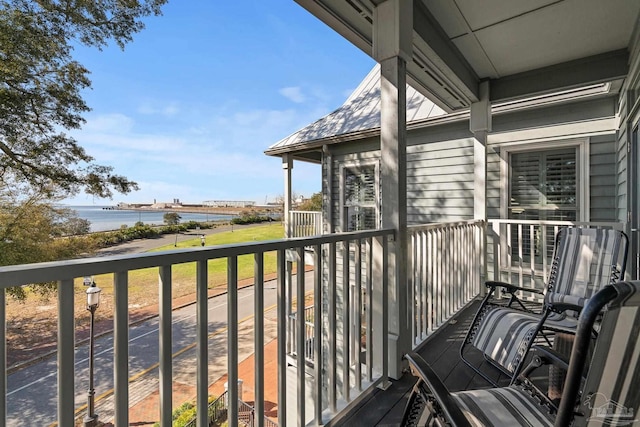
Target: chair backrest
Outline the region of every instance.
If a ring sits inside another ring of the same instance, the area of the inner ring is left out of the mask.
[[[574,425],[629,425],[640,421],[638,410],[640,406],[640,281],[615,283],[593,297],[581,314],[577,333],[572,352],[571,359],[556,425],[566,425],[575,416]],[[591,329],[602,308],[607,303],[591,362],[580,398],[579,409],[574,415],[575,404],[585,360],[591,338]]]
[[[560,229],[557,235],[552,265],[545,297],[545,302],[564,302],[583,306],[588,299],[605,286],[622,280],[625,271],[628,242],[627,236],[620,230],[596,228],[572,228]]]

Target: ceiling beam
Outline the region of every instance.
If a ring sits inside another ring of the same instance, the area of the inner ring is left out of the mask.
[[[592,84],[602,83],[627,77],[629,69],[629,55],[626,49],[622,49],[610,52],[525,72],[490,80],[490,97],[492,103],[518,99],[575,88]]]

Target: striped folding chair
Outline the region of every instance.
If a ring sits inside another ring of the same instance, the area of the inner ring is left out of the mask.
[[[624,232],[611,229],[581,228],[564,228],[557,233],[551,267],[541,312],[529,311],[516,295],[520,292],[544,292],[500,282],[486,282],[489,290],[475,316],[460,349],[460,354],[463,361],[493,385],[498,385],[468,357],[471,348],[479,350],[489,362],[513,380],[521,368],[528,350],[541,330],[546,331],[547,343],[551,332],[575,333],[578,313],[593,294],[605,286],[622,280],[625,269],[628,241]],[[501,287],[510,297],[507,304],[494,298],[495,290]]]
[[[638,410],[640,406],[640,281],[616,283],[605,287],[590,299],[580,314],[574,342],[569,360],[549,348],[534,346],[532,360],[512,384],[506,387],[450,393],[423,359],[416,352],[405,355],[413,373],[419,377],[405,409],[402,426],[431,425],[482,426],[582,426],[628,426],[640,422]],[[558,407],[528,379],[530,374],[539,367],[552,364],[568,371],[560,403]],[[599,319],[605,309],[590,366],[586,369],[594,325]]]

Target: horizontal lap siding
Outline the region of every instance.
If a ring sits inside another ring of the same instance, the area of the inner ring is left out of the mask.
[[[407,220],[409,225],[472,219],[474,199],[473,142],[470,138],[451,141],[437,142],[407,147]]]
[[[590,221],[617,221],[616,204],[616,138],[615,134],[608,135],[598,136],[590,138],[590,157],[589,161],[590,165]]]
[[[622,125],[619,129],[616,144],[617,168],[616,193],[617,203],[617,219],[626,223],[628,205],[627,201],[628,185],[627,160],[628,138],[626,126]],[[619,114],[622,119],[621,123],[624,123],[628,113],[627,109],[626,96],[620,96],[621,101],[619,107]]]
[[[619,98],[618,113],[621,123],[618,134],[617,143],[617,159],[618,163],[617,178],[618,220],[627,222],[627,214],[630,207],[629,193],[632,189],[632,183],[630,181],[631,173],[628,169],[628,152],[631,141],[631,133],[633,128],[640,120],[640,31],[635,30],[634,37],[630,42],[630,57],[629,62],[630,68],[629,73],[625,81]]]

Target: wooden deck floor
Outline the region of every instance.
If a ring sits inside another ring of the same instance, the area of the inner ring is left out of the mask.
[[[459,348],[479,304],[475,301],[423,343],[418,352],[432,367],[450,391],[485,388],[490,387],[489,383],[465,364],[459,357]],[[375,426],[398,426],[401,421],[408,396],[417,378],[409,374],[405,374],[399,381],[392,381],[391,386],[386,390],[375,389],[357,406],[341,419],[330,426],[368,427]],[[495,368],[483,361],[480,368],[488,375],[502,384],[508,384],[508,380]],[[481,355],[477,361],[482,361]]]

